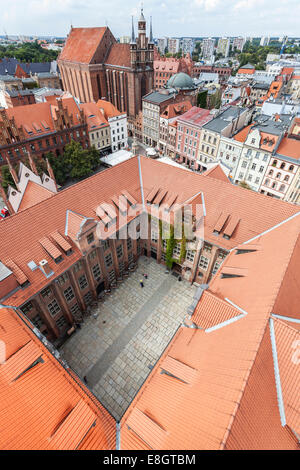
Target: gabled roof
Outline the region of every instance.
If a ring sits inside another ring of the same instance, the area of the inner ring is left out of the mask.
[[[226,249],[230,249],[282,221],[297,212],[298,208],[291,204],[229,184],[225,181],[191,172],[144,157],[133,157],[128,160],[76,184],[29,208],[2,220],[0,227],[0,259],[4,265],[8,257],[16,263],[25,274],[30,282],[28,288],[18,290],[5,301],[8,305],[22,305],[26,300],[44,287],[48,281],[39,268],[32,272],[27,263],[34,260],[37,265],[42,259],[46,259],[55,276],[59,276],[81,257],[81,253],[71,238],[67,238],[73,249],[73,253],[68,256],[63,256],[63,261],[57,265],[38,242],[44,237],[48,237],[56,230],[65,235],[66,217],[68,211],[99,221],[95,209],[103,203],[112,203],[112,197],[121,195],[125,188],[138,204],[142,204],[142,189],[145,196],[157,185],[165,194],[174,193],[174,181],[180,180],[180,187],[176,188],[177,203],[182,204],[190,200],[195,211],[196,204],[203,204],[201,192],[204,196],[206,211],[204,230],[205,230],[205,239]],[[227,215],[228,219],[218,236],[213,232],[221,211],[220,206]],[[224,237],[228,224],[238,219],[239,223],[229,239]],[[141,188],[139,169],[139,159],[142,178],[143,188]],[[120,215],[117,210],[117,221]]]
[[[98,106],[93,102],[89,102],[91,103],[86,103],[80,104],[80,107],[84,112],[86,119],[88,127],[89,132],[99,129],[103,128],[106,126],[108,126],[108,122],[104,115],[100,110]]]
[[[0,339],[6,343],[6,360],[4,364],[0,364],[0,411],[2,422],[0,433],[1,448],[8,450],[71,450],[80,449],[99,450],[103,449],[110,450],[115,448],[116,442],[115,420],[97,400],[92,398],[76,375],[57,361],[32,331],[28,323],[17,313],[12,309],[0,308]]]
[[[205,291],[200,299],[195,315],[196,325],[203,326],[206,330],[193,327],[181,327],[153,370],[121,420],[121,450],[153,449],[153,441],[146,437],[147,428],[138,421],[132,429],[129,424],[132,414],[138,410],[154,422],[165,433],[155,433],[155,450],[234,449],[297,449],[298,440],[293,432],[299,433],[297,385],[299,381],[299,369],[286,357],[286,350],[299,335],[299,331],[295,329],[288,335],[275,329],[280,378],[287,424],[282,424],[281,417],[282,409],[272,343],[273,339],[270,322],[277,295],[299,237],[300,214],[246,244],[245,248],[260,245],[260,249],[239,254],[234,249],[221,267],[209,286],[209,292]],[[193,370],[192,378],[183,380],[178,373],[162,373],[164,361],[172,358]],[[222,271],[228,267],[245,271],[246,276],[223,279]],[[293,294],[300,302],[300,292],[298,288]],[[277,257],[274,263],[274,251]],[[299,266],[294,273],[296,277]]]
[[[223,170],[221,165],[219,164],[217,164],[203,173],[206,176],[210,176],[210,177],[218,179],[222,181],[229,182],[229,180],[227,176]]]
[[[108,66],[110,64],[116,66],[131,68],[130,44],[123,43],[125,44],[116,43],[112,45],[108,55],[106,59],[105,58],[105,62]]]
[[[22,211],[56,194],[46,188],[32,181],[29,181],[27,185],[21,202],[19,206],[18,211]]]
[[[101,110],[103,110],[104,116],[107,121],[110,118],[118,116],[122,114],[111,102],[104,100],[98,100],[98,101],[96,104],[97,108],[102,112]]]
[[[105,33],[108,28],[104,27],[97,27],[95,28],[72,28],[69,34],[65,45],[59,57],[59,60],[66,61],[84,63],[90,63],[100,44]]]

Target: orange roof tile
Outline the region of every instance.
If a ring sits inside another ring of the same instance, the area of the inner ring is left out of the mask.
[[[104,115],[100,110],[98,106],[93,102],[89,102],[91,103],[85,103],[80,105],[81,108],[84,112],[88,126],[89,133],[90,132],[94,130],[104,128],[104,127],[109,125]]]
[[[247,138],[248,134],[251,129],[253,125],[249,125],[243,128],[243,129],[233,136],[234,140],[236,140],[240,142],[245,142],[246,138]]]
[[[86,63],[90,63],[100,44],[105,33],[108,28],[104,27],[99,27],[97,28],[72,28],[70,32],[65,45],[58,59],[58,60],[75,62]]]
[[[130,68],[131,64],[130,45],[125,43],[124,44],[116,43],[114,44],[113,44],[109,52],[108,56],[105,60],[106,65],[110,64],[115,66],[116,65],[121,67],[125,67]]]
[[[292,138],[284,137],[281,141],[276,153],[279,155],[290,157],[294,159],[299,160],[300,158],[300,141]]]
[[[100,111],[103,110],[103,113],[106,119],[108,119],[112,117],[118,116],[122,114],[111,102],[104,100],[98,100],[98,102],[96,104]]]
[[[21,211],[26,209],[46,199],[47,199],[55,194],[46,188],[41,186],[33,181],[29,181],[27,185],[21,202],[19,206],[18,211]]]
[[[120,196],[125,188],[137,203],[142,203],[139,175],[138,158],[134,157],[129,160],[95,175],[62,191],[31,207],[3,220],[0,225],[0,258],[3,263],[10,259],[23,271],[31,284],[26,288],[18,290],[5,301],[9,305],[21,305],[29,298],[44,287],[49,281],[39,269],[32,271],[27,265],[33,259],[37,265],[44,258],[54,273],[53,280],[60,275],[71,266],[82,256],[78,248],[73,242],[82,222],[87,218],[99,220],[94,209],[103,203],[110,202],[113,195]],[[205,239],[221,246],[225,249],[229,249],[262,232],[297,212],[297,206],[262,195],[227,183],[218,179],[210,178],[167,165],[145,157],[140,157],[143,182],[144,197],[151,192],[154,187],[160,188],[167,198],[174,192],[174,181],[180,179],[181,183],[177,191],[177,203],[182,204],[191,198],[193,209],[198,204],[202,204],[201,191],[204,195],[206,211],[205,224]],[[67,224],[67,239],[73,249],[73,253],[66,257],[63,253],[63,261],[57,265],[38,242],[44,237],[50,237],[55,230],[65,234],[68,210],[70,214],[82,214],[78,217],[71,215],[74,222]],[[220,206],[231,216],[239,217],[240,221],[237,228],[229,240],[223,237],[223,231],[217,237],[213,231],[220,213]]]
[[[197,314],[201,322],[221,320],[220,327],[207,332],[197,328],[181,327],[122,418],[121,423],[121,450],[145,449],[145,441],[151,449],[151,442],[145,438],[147,431],[145,424],[141,420],[135,424],[140,427],[137,434],[127,425],[136,409],[148,416],[164,430],[163,434],[155,433],[155,450],[234,449],[296,449],[298,445],[297,439],[290,429],[297,431],[299,422],[295,410],[299,408],[296,383],[299,379],[299,367],[295,373],[286,356],[285,348],[290,346],[294,333],[288,336],[281,332],[277,344],[280,368],[285,371],[280,373],[286,407],[290,407],[290,412],[286,413],[288,427],[281,424],[279,398],[277,393],[269,323],[279,289],[299,237],[300,214],[257,238],[262,249],[238,255],[234,249],[224,263],[224,267],[246,270],[247,276],[237,278],[225,279],[221,276],[222,268],[210,284],[210,291],[204,293],[200,299]],[[176,379],[176,374],[160,374],[166,357],[172,357],[195,370],[194,380],[189,384]],[[234,316],[230,306],[221,302],[222,297],[244,312],[236,322],[226,321]],[[293,292],[300,302],[300,289]],[[276,250],[276,264],[273,256]]]
[[[222,168],[218,163],[217,165],[208,170],[203,173],[205,176],[209,176],[229,183],[230,182],[228,178]]]
[[[2,450],[90,449],[88,450],[114,449],[116,444],[116,437],[115,420],[97,400],[90,397],[90,392],[86,393],[85,388],[73,372],[63,367],[40,341],[17,313],[11,309],[1,309],[0,310],[0,339],[6,343],[6,363],[0,365],[0,411],[2,423],[0,430],[0,441]]]

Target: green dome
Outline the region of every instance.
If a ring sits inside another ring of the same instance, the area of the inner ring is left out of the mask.
[[[194,89],[195,85],[191,77],[185,73],[179,73],[175,74],[168,80],[167,84],[167,88],[186,89]]]

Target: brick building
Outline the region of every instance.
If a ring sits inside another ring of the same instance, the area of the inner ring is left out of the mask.
[[[162,239],[158,221],[163,219],[163,207],[169,207],[171,216],[175,202],[182,210],[188,200],[194,209],[200,204],[204,213],[204,243],[198,243],[196,225],[195,239],[187,241],[177,239],[173,249],[173,269],[191,282],[206,283],[211,279],[230,250],[291,216],[297,212],[296,206],[232,185],[226,178],[219,178],[214,174],[200,175],[143,157],[133,157],[125,162],[48,197],[32,197],[31,204],[16,214],[0,221],[0,304],[19,307],[25,316],[51,341],[60,342],[72,332],[92,302],[117,287],[142,253],[152,257],[159,263],[166,263],[167,240]],[[145,216],[150,210],[155,210],[157,215],[145,234],[140,228]],[[121,237],[122,232],[132,220],[138,236]],[[137,208],[137,214],[132,214],[124,223],[123,212]],[[197,212],[193,212],[194,222],[197,223]]]
[[[192,77],[198,78],[201,73],[217,73],[219,76],[219,82],[222,83],[226,82],[231,75],[232,69],[233,68],[225,66],[205,65],[195,63],[192,70]]]
[[[81,143],[84,148],[89,147],[89,142],[86,122],[84,115],[73,98],[59,99],[55,96],[47,102],[15,107],[0,111],[0,165],[5,165],[8,161],[13,164],[25,159],[30,154],[35,157],[42,158],[49,152],[59,155],[63,153],[65,145],[73,139]]]
[[[152,35],[152,25],[150,25],[150,38],[146,38],[146,22],[142,9],[138,24],[138,37],[136,38],[133,24],[130,44],[118,44],[108,27],[92,28],[72,28],[70,32],[64,48],[58,60],[64,90],[68,91],[82,102],[98,101],[100,99],[107,99],[122,112],[126,112],[132,121],[142,108],[142,97],[148,93],[153,87],[153,57],[154,45]]]

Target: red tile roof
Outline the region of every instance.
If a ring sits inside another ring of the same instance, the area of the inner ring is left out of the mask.
[[[103,449],[110,450],[116,448],[116,427],[115,420],[97,400],[92,398],[75,374],[61,365],[35,335],[29,326],[14,310],[1,308],[0,313],[0,339],[6,343],[6,362],[0,365],[0,411],[2,423],[0,430],[1,449],[12,450],[74,450],[79,449],[99,450]],[[31,369],[26,371],[39,358],[41,359]]]
[[[209,176],[226,182],[229,182],[229,180],[225,173],[224,172],[220,164],[215,165],[215,166],[208,170],[203,173],[205,176]]]
[[[298,160],[300,160],[300,141],[296,139],[285,137],[284,137],[281,142],[278,148],[276,153],[279,155],[285,156]]]
[[[298,388],[300,372],[286,351],[294,352],[291,346],[299,336],[299,331],[290,327],[291,331],[275,326],[275,345],[271,336],[270,325],[278,292],[293,253],[296,248],[300,227],[300,214],[259,237],[256,241],[245,244],[245,248],[258,243],[261,249],[239,255],[234,249],[210,284],[209,292],[204,291],[195,314],[196,323],[204,328],[214,326],[211,330],[181,327],[169,346],[162,356],[121,420],[121,450],[146,449],[166,450],[233,449],[298,449],[298,440],[293,432],[299,433],[299,401]],[[274,371],[276,358],[272,353],[277,347],[279,370],[287,425],[282,425],[280,395],[275,382],[279,380]],[[244,277],[222,278],[222,271],[227,267],[242,270],[247,273]],[[139,419],[140,413],[157,425],[152,427],[152,433],[148,433],[145,421]],[[177,360],[178,366],[176,372],[168,366],[170,359]],[[291,288],[290,292],[300,303],[300,290]],[[185,368],[194,372],[191,376],[184,375]],[[135,421],[130,417],[135,413]],[[277,257],[274,263],[274,251]],[[234,316],[240,309],[240,315]]]
[[[41,245],[40,240],[45,236],[51,239],[51,235],[56,229],[63,235],[66,229],[67,211],[71,211],[84,217],[98,219],[96,209],[102,202],[110,203],[113,196],[120,195],[125,188],[137,202],[141,204],[141,190],[139,177],[138,158],[134,157],[110,169],[106,170],[70,187],[31,207],[3,220],[0,224],[0,258],[3,264],[9,258],[19,266],[30,281],[30,285],[25,289],[20,289],[5,301],[9,305],[22,305],[29,298],[44,287],[49,281],[39,269],[32,271],[27,265],[33,259],[37,265],[41,260],[46,259],[54,273],[54,278],[60,275],[78,260],[82,255],[70,238],[66,238],[73,247],[73,253],[57,265]],[[141,156],[141,165],[144,195],[148,195],[155,185],[165,192],[167,197],[174,192],[174,181],[180,180],[180,186],[175,190],[178,195],[176,202],[181,204],[190,199],[194,207],[202,202],[200,191],[203,192],[206,210],[205,225],[205,240],[229,249],[262,232],[292,215],[298,210],[296,206],[227,183],[218,179],[211,178],[158,162]],[[221,211],[228,213],[228,219],[219,236],[212,234]],[[229,240],[223,237],[223,232],[233,217],[241,219]]]
[[[98,100],[98,102],[96,104],[99,110],[102,112],[101,110],[103,110],[103,114],[106,119],[107,120],[112,117],[118,116],[122,114],[111,102],[104,100]]]
[[[88,126],[89,133],[90,132],[94,130],[104,128],[104,127],[109,125],[104,115],[100,110],[98,106],[93,102],[88,103],[80,104],[80,107],[84,112]]]
[[[164,111],[161,115],[162,118],[171,119],[182,115],[192,108],[192,105],[190,101],[186,100],[187,101],[184,101],[168,105]]]
[[[108,64],[115,65],[122,67],[126,67],[130,68],[131,66],[130,45],[125,43],[124,44],[116,43],[114,44],[113,44],[109,52],[108,56],[105,60],[105,64],[110,65]]]
[[[107,28],[105,27],[100,27],[96,28],[72,28],[71,32],[70,32],[65,45],[59,57],[59,60],[83,63],[90,63],[100,44]]]
[[[214,117],[210,114],[210,110],[199,108],[195,106],[193,106],[190,110],[185,113],[179,118],[180,122],[183,122],[189,124],[194,124],[201,127],[212,119]]]
[[[56,194],[34,182],[30,181],[29,181],[26,187],[22,200],[18,209],[18,211],[21,211],[26,209]]]

